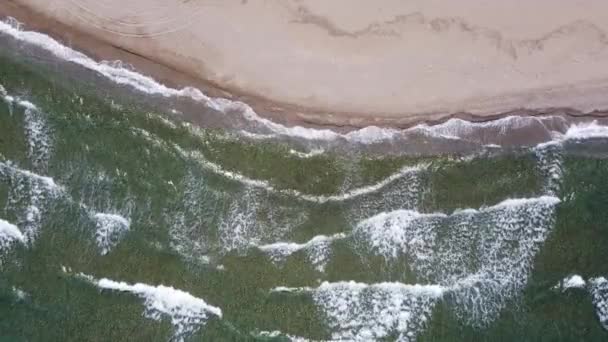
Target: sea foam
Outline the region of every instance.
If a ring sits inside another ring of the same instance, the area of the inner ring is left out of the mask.
[[[18,242],[25,243],[25,236],[21,232],[17,226],[7,221],[0,219],[0,250],[3,250],[11,246],[13,243]]]
[[[383,257],[389,267],[396,266],[406,260],[416,275],[417,281],[435,283],[449,288],[457,316],[472,325],[483,325],[493,320],[510,298],[516,296],[525,286],[533,259],[552,228],[554,219],[554,207],[560,200],[552,195],[528,199],[509,199],[490,207],[475,209],[459,210],[449,215],[441,213],[424,214],[409,210],[399,210],[380,214],[360,222],[353,231],[355,246],[363,249],[362,257],[371,254]]]
[[[608,330],[608,280],[604,277],[598,277],[589,279],[589,290],[592,297],[592,300],[595,307],[597,316],[601,324],[605,330]]]
[[[608,138],[608,126],[599,125],[597,121],[592,122],[576,124],[569,127],[564,136],[566,140],[570,139],[575,140],[587,139],[596,138]]]
[[[55,181],[50,177],[39,175],[28,170],[22,169],[9,162],[0,162],[0,178],[7,177],[10,181],[9,195],[7,203],[7,208],[15,212],[19,219],[18,224],[22,228],[26,243],[32,243],[35,239],[42,225],[44,214],[48,209],[49,204],[52,199],[56,198],[63,192],[63,188],[55,183]]]
[[[565,278],[556,284],[553,288],[555,290],[560,290],[564,292],[574,288],[586,290],[591,296],[591,299],[595,309],[599,322],[605,330],[608,330],[608,280],[604,277],[594,277],[585,281],[583,277],[575,274]]]
[[[444,294],[446,289],[438,285],[410,285],[392,282],[368,284],[350,281],[333,283],[325,282],[316,288],[275,288],[272,292],[310,292],[314,301],[319,307],[327,318],[326,322],[331,330],[332,339],[342,341],[371,341],[397,337],[397,341],[415,341],[417,334],[423,330],[430,318],[434,305]]]
[[[367,284],[352,282],[323,283],[317,287],[276,287],[270,291],[275,294],[308,293],[324,315],[333,339],[360,341],[376,340],[396,336],[398,341],[414,341],[425,326],[437,301],[442,299],[450,302],[456,316],[473,326],[485,325],[494,320],[510,299],[518,295],[524,289],[535,256],[553,226],[554,208],[561,200],[552,196],[543,196],[535,198],[508,199],[490,207],[457,210],[451,214],[437,213],[424,214],[411,210],[399,210],[379,214],[359,222],[350,236],[355,248],[367,248],[366,252],[360,254],[363,258],[370,253],[384,257],[388,265],[402,261],[404,255],[415,273],[418,284],[392,283]],[[279,243],[259,247],[277,258],[311,247],[317,241],[332,241],[327,237],[319,237],[303,244]]]
[[[587,285],[587,283],[583,278],[582,276],[575,274],[565,278],[553,287],[553,289],[564,291],[574,288],[584,289]]]
[[[96,227],[95,239],[101,254],[104,255],[117,245],[129,230],[130,224],[129,220],[117,214],[97,213],[94,216]]]
[[[145,311],[144,313],[147,318],[156,320],[160,320],[164,317],[169,318],[174,328],[174,335],[172,340],[184,341],[184,339],[196,332],[209,320],[214,317],[219,318],[223,317],[221,309],[208,304],[203,300],[194,296],[187,292],[171,287],[160,285],[156,286],[140,283],[132,284],[111,280],[106,278],[98,279],[86,274],[79,274],[78,277],[97,286],[99,289],[106,290],[124,292],[130,293],[139,297],[144,300]]]
[[[36,106],[29,102],[25,101],[19,101],[20,105],[25,108],[24,113],[24,126],[25,134],[27,138],[28,156],[36,171],[46,171],[50,158],[50,154],[52,147],[52,134],[47,122],[45,114],[39,110]]]

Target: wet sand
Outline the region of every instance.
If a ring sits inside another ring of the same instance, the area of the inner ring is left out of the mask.
[[[249,104],[261,115],[283,123],[356,127],[371,125],[407,127],[419,122],[437,122],[453,116],[475,121],[488,120],[516,112],[532,114],[554,112],[559,108],[573,116],[608,109],[608,3],[593,1],[551,1],[495,3],[469,0],[455,4],[445,1],[385,1],[380,4],[367,1],[237,1],[197,1],[171,2],[152,0],[119,1],[9,0],[0,3],[0,16],[14,16],[30,29],[44,32],[98,59],[119,59],[132,64],[140,71],[172,86],[194,85],[209,95],[239,99]]]

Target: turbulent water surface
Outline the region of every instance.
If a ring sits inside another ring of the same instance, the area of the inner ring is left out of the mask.
[[[456,119],[435,127],[420,126],[404,131],[369,128],[346,134],[302,128],[288,128],[260,118],[244,104],[206,97],[195,89],[178,90],[165,87],[118,64],[98,63],[37,33],[21,31],[13,22],[0,25],[0,340],[21,341],[200,341],[500,341],[607,341],[608,335],[608,128],[596,122],[574,123],[561,118],[506,118],[493,123],[471,124]],[[205,117],[222,116],[232,128],[192,125],[188,116],[175,109],[184,97],[205,107]],[[509,132],[523,132],[533,126],[540,141],[517,147],[499,145]],[[111,90],[102,87],[111,82],[120,84]],[[411,153],[414,145],[425,153]]]

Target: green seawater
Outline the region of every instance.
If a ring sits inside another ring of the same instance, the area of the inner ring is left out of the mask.
[[[247,139],[227,130],[199,128],[122,98],[116,98],[51,68],[0,55],[0,83],[13,100],[0,100],[0,218],[21,230],[24,240],[0,244],[0,341],[288,341],[299,337],[312,340],[451,341],[608,341],[597,303],[588,288],[554,289],[566,277],[576,273],[587,279],[608,275],[608,158],[586,152],[586,141],[467,155],[412,156],[368,154],[354,148],[348,153],[328,151],[305,159],[293,153],[289,142]],[[222,311],[218,313],[191,304],[195,298]],[[162,298],[175,298],[177,291],[187,299],[173,306]],[[608,142],[595,140],[594,149],[608,150]]]

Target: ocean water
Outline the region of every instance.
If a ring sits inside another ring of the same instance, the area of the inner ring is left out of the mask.
[[[608,135],[608,128],[600,121],[579,121],[558,117],[511,117],[477,125],[454,119],[437,126],[422,125],[403,131],[371,127],[349,133],[281,125],[261,118],[243,103],[208,97],[194,88],[171,89],[119,63],[99,63],[38,33],[26,31],[12,22],[0,22],[0,340],[16,341],[608,341]]]

